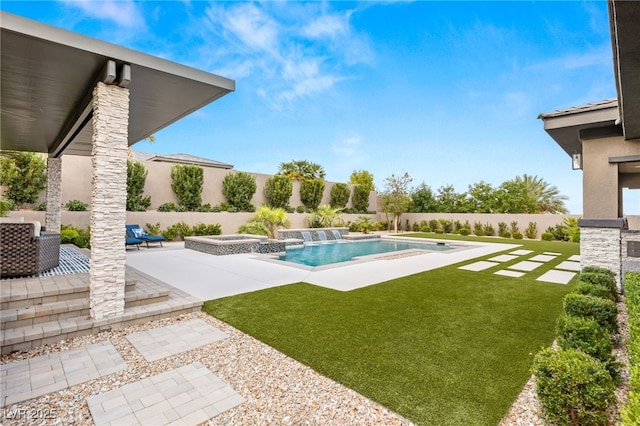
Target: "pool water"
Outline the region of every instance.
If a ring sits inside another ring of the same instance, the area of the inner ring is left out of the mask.
[[[342,241],[313,244],[305,244],[304,248],[300,249],[287,249],[286,254],[279,257],[279,260],[310,266],[321,266],[330,264],[350,261],[355,257],[371,255],[411,249],[417,249],[435,251],[442,251],[452,249],[448,246],[429,243],[418,243],[402,241],[378,240],[371,240],[367,241],[356,241],[352,242]]]

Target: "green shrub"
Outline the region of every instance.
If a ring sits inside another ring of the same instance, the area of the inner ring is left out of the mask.
[[[512,235],[519,232],[518,222],[516,221],[512,221],[510,224],[510,231]]]
[[[200,206],[196,211],[201,212],[205,212],[205,213],[209,212],[213,212],[214,209],[213,208],[210,203],[206,203],[206,204]]]
[[[288,213],[290,214],[295,212],[295,209],[292,207],[287,205],[287,206],[284,207],[284,210]]]
[[[578,294],[587,295],[615,301],[615,297],[612,295],[610,290],[606,287],[579,280],[574,288],[574,292]]]
[[[450,220],[444,219],[440,219],[439,221],[442,231],[446,234],[451,232],[453,228],[452,222]]]
[[[356,210],[356,211],[360,213],[364,213],[368,211],[369,205],[369,199],[370,191],[366,186],[362,185],[355,185],[353,190],[352,201],[353,206]]]
[[[257,187],[255,177],[248,173],[242,172],[232,172],[225,175],[222,183],[223,187],[223,194],[231,206],[235,207],[239,211],[246,211],[252,206],[251,201],[256,191]]]
[[[175,207],[175,211],[178,212],[185,212],[189,209],[185,206],[183,205],[179,205]]]
[[[428,225],[431,232],[435,232],[436,230],[440,228],[440,224],[438,220],[433,219],[429,221]]]
[[[79,232],[75,229],[61,229],[60,234],[61,244],[73,244],[75,240],[79,235]]]
[[[629,320],[629,332],[630,336],[627,342],[629,353],[630,389],[628,402],[621,412],[622,422],[623,426],[634,426],[640,424],[640,273],[636,272],[627,272],[625,275],[625,283],[626,303],[628,308]]]
[[[13,209],[14,205],[14,204],[11,200],[1,199],[0,200],[0,217],[2,217],[6,216],[7,212]]]
[[[485,236],[494,236],[495,234],[495,229],[490,223],[486,223],[483,227],[483,231]]]
[[[324,180],[316,179],[307,179],[302,181],[300,189],[300,197],[301,201],[305,207],[309,210],[316,210],[321,202],[324,190],[325,184]]]
[[[442,234],[445,232],[441,229],[436,229],[435,232],[437,234]]]
[[[459,231],[459,234],[463,236],[468,236],[470,233],[469,229],[465,228],[461,228]]]
[[[88,206],[88,204],[80,201],[78,200],[71,200],[66,203],[65,207],[70,211],[86,211]]]
[[[537,237],[537,224],[534,222],[529,222],[529,223],[524,233],[527,238],[530,239],[536,239]]]
[[[611,332],[617,331],[617,307],[615,303],[610,300],[603,299],[591,296],[578,294],[569,294],[564,297],[563,304],[564,312],[569,315],[587,317],[593,318],[599,324]]]
[[[30,204],[35,203],[39,195],[44,189],[46,185],[46,163],[44,159],[41,155],[31,152],[3,151],[0,154],[0,185],[5,186],[4,197],[12,202],[14,205],[19,206],[26,203]]]
[[[293,188],[291,180],[286,176],[278,174],[268,178],[265,183],[263,191],[267,206],[274,208],[284,208],[288,206],[292,193],[292,188]]]
[[[193,235],[191,227],[185,222],[181,221],[167,228],[162,234],[166,239],[170,241],[176,240],[183,240],[184,237]]]
[[[481,222],[474,222],[473,227],[473,231],[476,236],[485,236],[483,226]]]
[[[501,237],[505,238],[509,238],[511,237],[511,233],[509,232],[507,228],[507,224],[504,222],[499,222],[498,225],[498,235]]]
[[[161,226],[159,222],[155,223],[157,224],[146,223],[145,227],[149,235],[154,235],[154,236],[159,234]]]
[[[296,212],[299,213],[305,213],[306,210],[304,206],[299,206],[296,208]]]
[[[561,315],[558,320],[557,327],[557,342],[560,347],[564,349],[572,349],[579,350],[599,360],[604,364],[614,381],[618,382],[620,378],[618,371],[619,366],[612,353],[613,347],[612,339],[610,333],[591,318],[573,316],[565,315]]]
[[[554,227],[549,227],[546,232],[551,232],[556,240],[563,241],[568,241],[570,240],[570,236],[568,231],[566,227],[562,224],[558,224]]]
[[[615,400],[614,390],[615,386],[613,380],[603,364],[594,358],[580,351],[569,349],[554,350],[550,348],[545,348],[534,357],[532,371],[536,379],[536,391],[544,412],[549,422],[559,425],[606,425],[608,421],[607,409]]]
[[[238,233],[245,234],[259,235],[263,235],[267,236],[269,235],[269,231],[265,225],[261,223],[252,221],[242,225],[238,229]]]
[[[614,278],[610,275],[605,273],[593,272],[581,272],[578,276],[579,280],[604,287],[608,289],[614,301],[618,299],[618,294],[617,285]]]
[[[454,233],[458,233],[460,232],[458,231],[464,227],[462,223],[458,220],[455,220],[453,223],[453,231]]]
[[[172,202],[166,202],[168,203],[161,204],[157,209],[158,212],[171,212],[176,210],[176,205]]]
[[[46,202],[43,202],[36,204],[33,209],[36,211],[46,211]]]
[[[544,241],[552,241],[554,238],[553,234],[549,232],[543,232],[541,235],[541,239]]]
[[[187,210],[192,211],[196,210],[203,203],[201,198],[204,178],[204,172],[202,167],[193,165],[185,165],[173,164],[171,171],[171,178],[172,182],[171,187],[175,194],[180,205],[184,206]]]
[[[126,207],[127,211],[146,211],[149,207],[151,203],[151,196],[143,196],[145,184],[148,172],[142,163],[128,160],[127,163],[127,194]]]
[[[191,230],[192,235],[198,236],[215,235],[221,235],[221,224],[212,224],[196,223]]]
[[[523,239],[523,234],[519,232],[514,232],[512,235],[513,238],[516,239]]]
[[[622,426],[635,426],[640,424],[640,365],[636,364],[630,366],[630,390],[628,396],[628,401],[621,411],[622,422],[621,423]]]
[[[418,222],[414,222],[412,226],[412,231],[415,232],[420,232],[421,230],[420,224]]]
[[[348,185],[344,183],[335,183],[331,189],[330,196],[330,206],[335,209],[344,209],[348,203],[351,193],[350,189]]]
[[[608,275],[615,280],[615,273],[612,271],[603,267],[593,266],[585,266],[582,270],[581,272],[585,273],[589,272],[590,273],[600,273]]]

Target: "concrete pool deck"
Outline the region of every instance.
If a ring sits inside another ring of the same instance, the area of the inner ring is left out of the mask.
[[[341,265],[327,269],[306,270],[281,262],[270,260],[262,255],[250,253],[222,256],[216,256],[182,248],[180,244],[174,244],[165,250],[128,250],[126,264],[203,300],[210,300],[298,282],[304,282],[340,291],[349,291],[401,277],[466,261],[519,247],[517,244],[463,242],[454,242],[466,246],[465,250],[457,250],[434,252],[388,260],[376,260],[360,263],[346,262]]]

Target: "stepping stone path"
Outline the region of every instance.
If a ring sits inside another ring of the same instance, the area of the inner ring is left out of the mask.
[[[217,415],[244,402],[243,397],[198,361],[100,394],[90,396],[86,400],[95,425],[166,425],[170,424],[189,425],[200,424]],[[114,346],[108,340],[75,349],[40,356],[0,365],[0,373],[2,396],[0,407],[5,407],[124,370],[128,367]],[[227,338],[226,334],[199,318],[188,321],[132,334],[125,337],[147,361],[151,362]]]
[[[135,425],[200,424],[217,415],[244,402],[243,398],[229,386],[212,373],[202,363],[197,362],[97,395],[87,398],[87,404],[96,426],[109,425]]]
[[[519,278],[541,266],[545,263],[556,260],[563,254],[554,252],[544,252],[541,254],[537,254],[507,267],[507,269],[501,269],[493,273],[496,275]],[[561,262],[551,270],[546,272],[536,279],[538,281],[562,284],[567,284],[580,270],[580,255],[572,255],[566,260]],[[507,262],[514,260],[521,256],[526,256],[535,252],[532,250],[519,249],[506,254],[495,256],[485,261],[479,261],[459,267],[459,269],[476,272],[485,270],[495,266],[499,266],[500,263]]]

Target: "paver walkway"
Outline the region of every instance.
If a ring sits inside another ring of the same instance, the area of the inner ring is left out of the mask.
[[[143,356],[147,361],[151,362],[221,340],[228,337],[225,333],[201,320],[197,319],[169,326],[136,333],[126,336],[126,338]]]
[[[202,423],[226,410],[245,402],[242,396],[208,370],[205,366],[196,362],[98,395],[87,398],[87,403],[96,426],[109,425],[166,425],[170,424],[191,425]]]
[[[24,360],[0,365],[1,379],[2,399],[0,406],[5,406],[61,390],[71,386],[114,373],[126,368],[126,364],[110,342],[100,342],[83,347],[58,353],[52,353]]]

